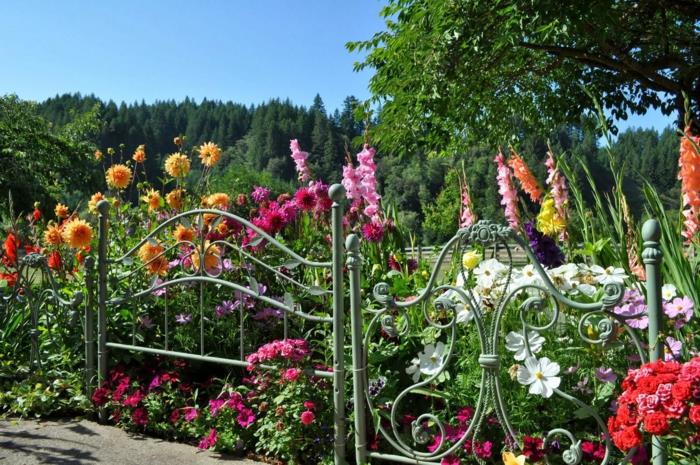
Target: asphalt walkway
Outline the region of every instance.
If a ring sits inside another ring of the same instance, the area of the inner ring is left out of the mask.
[[[194,446],[170,442],[143,436],[130,434],[115,427],[103,425],[85,420],[49,421],[15,420],[1,420],[0,425],[0,465],[33,465],[44,464],[77,465],[107,464],[114,465],[156,465],[160,464],[175,465],[253,465],[261,463],[245,459],[227,456],[207,451],[198,451]]]

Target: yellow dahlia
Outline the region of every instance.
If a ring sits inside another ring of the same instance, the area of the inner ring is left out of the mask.
[[[185,191],[179,188],[173,190],[166,195],[166,201],[171,208],[175,210],[182,210],[183,206]]]
[[[144,202],[148,204],[149,210],[158,210],[160,207],[162,198],[159,192],[153,189],[149,189],[146,193],[142,198]]]
[[[207,142],[199,147],[199,157],[201,160],[203,165],[207,167],[213,167],[219,161],[221,154],[221,149],[215,143],[211,142]]]
[[[138,146],[133,155],[132,158],[136,163],[144,163],[146,159],[145,147],[146,146],[142,144]]]
[[[206,240],[204,245],[205,255],[204,263],[206,271],[210,271],[216,268],[219,263],[220,258],[221,254],[219,247],[216,245],[210,245],[210,241]],[[195,248],[191,256],[192,263],[198,270],[200,267],[200,255],[199,248]]]
[[[73,248],[83,248],[89,246],[92,239],[93,233],[92,228],[86,221],[76,218],[64,224],[62,234],[63,241]]]
[[[62,232],[59,226],[54,224],[50,224],[44,233],[44,240],[46,244],[53,245],[57,245],[61,244],[63,240],[62,237]]]
[[[186,227],[179,223],[173,233],[173,238],[178,242],[192,242],[195,237],[195,231],[191,228]]]
[[[98,193],[93,194],[88,204],[89,211],[96,214],[98,212],[96,207],[97,205],[100,201],[105,199],[104,195],[100,192],[96,192]]]
[[[109,187],[121,190],[129,186],[130,180],[131,182],[132,173],[131,169],[125,165],[121,164],[115,164],[110,167],[107,171],[106,176],[106,181]]]
[[[162,275],[166,274],[168,267],[168,261],[164,254],[165,248],[156,240],[149,240],[140,247],[138,253],[139,259],[145,264],[146,268],[150,273]]]
[[[215,193],[206,198],[206,205],[212,208],[227,209],[230,203],[230,198],[227,194],[223,193]]]
[[[95,160],[100,161],[103,159],[103,154],[100,150],[96,150],[94,153]]]
[[[168,174],[173,177],[178,178],[186,177],[190,170],[190,161],[188,157],[181,153],[177,152],[168,156],[165,162],[165,169]]]
[[[69,210],[67,206],[63,204],[59,203],[56,206],[54,211],[56,216],[58,219],[67,218],[69,214]]]

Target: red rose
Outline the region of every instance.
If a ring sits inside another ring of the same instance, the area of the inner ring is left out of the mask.
[[[673,385],[672,390],[672,395],[673,399],[681,401],[687,401],[692,394],[692,388],[690,383],[686,381],[681,381]]]
[[[668,421],[666,417],[663,413],[659,412],[654,412],[649,414],[645,415],[643,421],[645,430],[651,434],[656,435],[663,435],[667,433],[669,429]]]
[[[630,426],[619,432],[613,434],[613,440],[616,446],[623,451],[627,451],[631,449],[640,445],[642,438],[641,434],[636,427]]]
[[[305,411],[301,414],[300,419],[301,423],[307,426],[314,422],[315,418],[315,416],[313,412],[306,410],[308,411]]]
[[[697,426],[700,426],[700,405],[693,405],[690,409],[689,414],[689,418],[692,423]]]

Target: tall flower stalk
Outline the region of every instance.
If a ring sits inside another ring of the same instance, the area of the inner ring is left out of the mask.
[[[307,163],[308,153],[301,150],[300,145],[297,139],[291,139],[290,144],[291,156],[295,163],[295,168],[298,174],[298,178],[299,182],[304,183],[311,179],[311,175],[310,170]]]
[[[462,166],[462,175],[460,179],[461,202],[460,207],[459,227],[464,228],[468,227],[475,223],[476,217],[473,211],[473,207],[470,195],[469,187],[465,172],[464,171],[464,163]]]
[[[500,202],[504,209],[505,216],[511,228],[518,229],[520,223],[520,219],[518,209],[517,191],[516,191],[512,181],[510,168],[506,165],[505,158],[500,148],[494,160],[497,166],[497,181],[501,198]]]
[[[510,148],[511,154],[508,164],[512,169],[514,175],[518,180],[522,188],[529,196],[533,202],[540,203],[543,196],[543,191],[534,175],[525,162],[515,150],[513,147]]]
[[[564,177],[557,166],[551,146],[548,145],[547,158],[545,162],[548,174],[546,182],[550,189],[551,194],[554,201],[556,210],[559,217],[566,223],[567,217],[567,210],[569,199],[568,188]],[[564,240],[568,237],[565,229],[560,235],[560,240]]]
[[[678,177],[681,181],[681,187],[683,207],[682,213],[684,218],[684,227],[682,235],[688,242],[692,241],[700,230],[700,151],[698,147],[700,144],[700,137],[695,137],[690,134],[689,127],[687,127],[685,133],[681,139],[679,159],[679,173]]]

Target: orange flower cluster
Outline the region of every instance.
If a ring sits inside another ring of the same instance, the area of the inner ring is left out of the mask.
[[[61,228],[55,224],[50,224],[44,233],[44,240],[46,244],[51,245],[60,245],[63,241]]]
[[[159,209],[161,204],[161,196],[159,192],[153,189],[149,189],[143,197],[143,201],[148,204],[149,210],[154,211]]]
[[[138,146],[134,153],[132,157],[135,162],[138,163],[144,163],[146,159],[145,146],[144,144]]]
[[[88,203],[88,208],[91,213],[96,214],[97,214],[97,205],[100,201],[105,199],[104,195],[100,192],[96,192],[98,193],[93,194],[90,199]]]
[[[132,176],[132,172],[130,168],[125,165],[121,164],[115,164],[108,169],[106,175],[106,181],[109,187],[117,189],[122,190],[128,187]]]
[[[508,162],[508,164],[513,171],[514,175],[520,183],[523,190],[528,194],[532,201],[540,203],[543,195],[543,191],[534,175],[521,157],[511,147],[511,156]]]
[[[148,271],[152,274],[166,275],[168,268],[168,261],[164,254],[165,248],[156,240],[149,240],[142,245],[139,249],[138,254],[139,259],[144,263]]]
[[[700,137],[692,136],[688,127],[686,128],[685,135],[681,138],[679,162],[680,171],[678,177],[681,181],[681,189],[683,196],[683,214],[685,218],[684,224],[685,228],[682,234],[688,241],[692,240],[700,230],[700,152],[697,147],[700,146]]]
[[[230,198],[228,194],[222,193],[215,193],[208,196],[205,201],[206,206],[212,208],[216,208],[224,210],[227,210],[230,203]]]
[[[173,190],[166,195],[166,202],[172,209],[176,210],[180,210],[183,208],[185,191],[179,188]]]
[[[221,252],[217,245],[211,244],[209,240],[206,240],[204,246],[205,256],[204,263],[206,271],[211,272],[215,270],[220,262]],[[191,256],[192,263],[196,269],[200,270],[200,252],[196,247]]]
[[[58,219],[67,218],[69,214],[69,210],[67,206],[63,204],[59,203],[58,203],[55,208],[54,212],[56,216]]]
[[[199,147],[199,157],[203,165],[210,168],[214,166],[219,161],[221,154],[221,150],[218,145],[212,142],[207,142]]]
[[[63,241],[73,248],[85,248],[89,246],[93,236],[92,227],[85,221],[81,219],[73,219],[63,225],[62,235]]]
[[[195,233],[194,229],[186,227],[182,224],[178,224],[173,233],[173,236],[176,242],[193,242],[196,233]]]
[[[175,178],[181,178],[187,176],[190,170],[190,161],[188,157],[180,152],[176,152],[168,156],[165,162],[165,169],[167,173],[171,176]]]
[[[95,160],[100,161],[103,159],[103,155],[102,151],[98,150],[97,149],[94,153]]]

